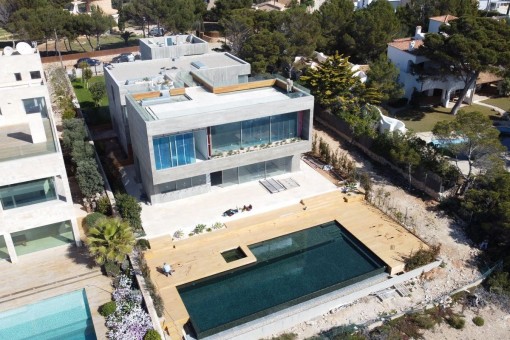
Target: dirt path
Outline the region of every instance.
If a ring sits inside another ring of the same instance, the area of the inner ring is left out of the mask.
[[[332,327],[352,323],[361,324],[377,318],[386,313],[394,313],[403,311],[424,301],[429,301],[442,296],[472,281],[481,274],[475,265],[480,251],[471,244],[458,223],[443,214],[437,209],[437,203],[427,198],[419,198],[401,189],[398,184],[403,180],[396,178],[393,182],[380,175],[381,170],[377,168],[361,154],[355,150],[346,142],[340,142],[323,128],[314,127],[318,137],[328,142],[332,151],[346,152],[356,164],[359,170],[368,172],[375,183],[373,192],[380,194],[381,207],[385,210],[399,211],[416,234],[430,244],[441,244],[441,255],[445,264],[443,268],[438,268],[421,279],[416,281],[410,285],[412,293],[410,297],[401,297],[397,295],[382,301],[373,296],[366,297],[349,306],[344,306],[336,310],[295,327],[288,331],[298,333],[300,339],[304,339]],[[466,315],[466,329],[461,331],[449,328],[449,326],[441,325],[433,332],[429,330],[426,334],[427,339],[480,339],[479,334],[486,332],[488,327],[477,327],[471,322],[472,314]],[[509,316],[498,306],[491,305],[479,311],[480,315],[486,319],[490,325],[490,339],[499,339],[508,338]]]

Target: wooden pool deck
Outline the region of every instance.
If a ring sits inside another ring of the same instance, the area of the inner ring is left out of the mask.
[[[166,324],[162,327],[167,328],[172,338],[180,338],[182,334],[182,326],[188,321],[189,316],[176,288],[177,286],[239,267],[257,261],[246,246],[335,220],[341,224],[354,236],[377,255],[388,266],[388,273],[393,275],[404,270],[404,257],[421,248],[427,248],[426,244],[378,210],[364,202],[363,196],[353,194],[349,196],[338,191],[304,199],[302,203],[265,213],[229,222],[224,229],[191,237],[183,240],[175,241],[169,236],[151,240],[151,250],[147,251],[145,256],[151,272],[151,279],[157,287],[164,301]],[[227,264],[220,253],[224,251],[238,247],[242,248],[248,257]],[[159,269],[166,261],[176,270],[169,278],[162,274]]]

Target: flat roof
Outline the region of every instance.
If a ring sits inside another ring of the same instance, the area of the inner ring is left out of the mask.
[[[214,94],[202,87],[186,88],[186,95],[190,100],[184,101],[163,103],[152,105],[146,105],[143,107],[155,120],[166,119],[185,116],[205,112],[211,113],[227,108],[232,108],[255,105],[264,103],[280,101],[289,99],[289,96],[282,91],[275,87],[267,87],[248,90],[238,91],[221,94]],[[160,97],[155,99],[162,99]]]
[[[105,72],[108,72],[114,78],[117,83],[123,83],[127,80],[144,79],[142,78],[161,76],[160,71],[175,68],[180,72],[184,72],[189,73],[190,70],[198,70],[190,64],[195,61],[199,61],[204,64],[207,68],[212,69],[239,65],[243,65],[246,63],[225,52],[213,52],[205,54],[189,56],[185,56],[173,59],[169,58],[139,61],[124,63],[113,64],[111,69],[105,67]]]

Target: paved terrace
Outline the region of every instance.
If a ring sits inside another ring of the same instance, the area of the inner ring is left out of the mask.
[[[190,319],[176,288],[177,286],[257,261],[247,247],[248,245],[277,237],[334,220],[340,222],[348,231],[369,248],[387,264],[389,274],[395,274],[404,270],[403,257],[427,245],[390,219],[377,209],[364,202],[362,195],[347,195],[336,190],[325,194],[303,199],[302,203],[298,202],[279,209],[264,213],[226,222],[226,228],[221,230],[177,241],[168,236],[151,240],[151,250],[146,253],[146,258],[151,271],[151,278],[158,288],[166,307],[165,316],[170,334],[179,334],[179,329]],[[240,246],[248,257],[227,264],[220,253]],[[175,271],[171,277],[166,277],[158,271],[164,262],[170,263]]]
[[[105,320],[98,312],[99,306],[110,301],[112,289],[111,279],[101,274],[99,267],[93,267],[89,258],[85,254],[86,250],[84,246],[80,248],[64,246],[18,257],[20,261],[15,264],[5,261],[0,261],[0,270],[2,274],[0,278],[0,312],[16,308],[46,299],[85,288],[96,334],[98,339],[106,339],[106,331]]]
[[[228,222],[297,203],[304,198],[339,189],[336,186],[301,160],[300,171],[272,177],[276,179],[291,177],[301,186],[274,194],[270,194],[258,181],[250,182],[223,188],[213,187],[211,192],[175,201],[157,204],[152,206],[143,205],[142,212],[143,226],[148,238],[152,238],[164,235],[172,235],[181,228],[186,236],[198,224],[202,223],[210,226],[216,222]],[[134,182],[134,169],[130,166],[122,169],[124,184],[130,194],[136,197],[140,196],[140,186]],[[231,208],[242,207],[251,204],[253,208],[251,211],[238,213],[230,217],[222,217],[223,212]]]

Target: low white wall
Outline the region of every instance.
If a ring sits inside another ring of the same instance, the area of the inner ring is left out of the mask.
[[[274,334],[282,332],[298,324],[327,313],[330,311],[353,302],[372,293],[386,289],[409,280],[433,269],[437,267],[441,264],[442,260],[437,261],[398,276],[395,276],[381,282],[376,282],[380,276],[365,280],[359,283],[316,298],[256,320],[216,334],[205,339],[212,340],[235,339],[239,340],[258,339],[268,337]],[[364,288],[358,289],[359,286],[364,286]]]

